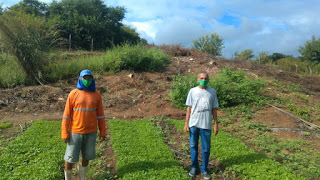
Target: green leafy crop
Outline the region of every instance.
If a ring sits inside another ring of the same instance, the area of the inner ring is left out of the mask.
[[[164,142],[161,131],[157,130],[149,120],[137,120],[133,121],[117,120],[109,120],[112,144],[115,154],[116,152],[117,163],[116,167],[117,171],[117,176],[121,179],[189,179],[186,172],[183,169],[174,159],[174,153],[168,148]]]
[[[46,121],[38,120],[40,121],[35,121],[33,125],[29,128],[20,136],[10,143],[3,151],[3,153],[0,157],[0,179],[6,180],[9,179],[17,180],[24,179],[61,179],[61,172],[60,170],[64,162],[63,157],[65,148],[65,144],[61,141],[60,137],[60,133],[61,123],[56,121]]]

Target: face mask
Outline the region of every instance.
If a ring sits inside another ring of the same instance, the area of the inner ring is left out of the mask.
[[[199,82],[200,86],[205,87],[206,87],[209,81],[201,80],[199,80]]]
[[[82,82],[85,87],[89,87],[92,81],[93,80],[83,79]]]

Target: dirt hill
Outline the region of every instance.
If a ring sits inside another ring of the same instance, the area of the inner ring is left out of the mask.
[[[151,73],[149,72],[133,72],[123,71],[114,75],[103,76],[98,74],[95,78],[96,80],[96,88],[102,94],[105,114],[108,119],[112,118],[123,119],[137,119],[146,118],[154,116],[164,116],[170,118],[183,120],[185,117],[185,111],[172,107],[171,103],[168,99],[169,88],[171,87],[173,76],[179,74],[197,73],[203,71],[207,71],[211,77],[216,76],[221,68],[226,67],[230,67],[235,70],[243,70],[254,78],[263,77],[270,77],[280,81],[291,83],[300,84],[304,92],[311,96],[317,101],[319,101],[320,93],[320,77],[315,76],[311,77],[303,77],[293,73],[284,72],[271,66],[261,65],[243,61],[233,61],[220,58],[214,58],[210,56],[201,54],[186,56],[177,56],[173,58],[170,66],[160,72]],[[20,126],[33,120],[41,119],[52,120],[61,120],[62,115],[67,97],[69,92],[76,87],[77,77],[70,77],[69,79],[62,80],[56,83],[39,86],[18,87],[10,89],[0,89],[0,122],[13,122],[15,127],[19,128]],[[278,127],[299,127],[299,123],[288,116],[270,107],[269,109],[262,110],[253,121],[260,121],[266,124],[271,123]],[[277,92],[266,94],[271,97],[277,97]],[[292,134],[281,134],[280,136],[291,138]],[[219,112],[220,116],[223,113]]]
[[[105,113],[108,118],[122,118],[126,119],[139,118],[144,118],[163,115],[169,117],[179,119],[183,119],[185,112],[172,107],[168,99],[168,94],[173,75],[181,74],[196,73],[202,71],[206,71],[213,77],[218,74],[219,70],[224,67],[230,67],[235,70],[243,70],[255,77],[260,77],[265,76],[272,77],[280,81],[298,84],[302,86],[304,92],[311,95],[314,95],[317,100],[320,95],[320,77],[302,77],[296,74],[281,71],[270,66],[254,64],[248,62],[227,60],[214,58],[206,55],[198,55],[194,56],[184,56],[174,57],[170,66],[161,72],[152,73],[144,72],[129,72],[123,71],[115,75],[103,76],[96,76],[96,84],[97,90],[101,92],[105,109]],[[0,89],[0,122],[11,121],[21,123],[33,119],[59,119],[61,118],[65,103],[69,92],[76,87],[77,77],[70,77],[70,79],[62,80],[56,83],[39,86],[18,87],[11,89]]]

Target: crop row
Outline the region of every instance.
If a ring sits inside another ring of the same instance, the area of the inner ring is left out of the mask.
[[[255,152],[254,150],[249,148],[241,141],[230,134],[221,130],[220,130],[217,136],[212,136],[211,141],[211,158],[214,158],[218,161],[223,164],[227,171],[231,171],[234,175],[240,175],[244,179],[300,179],[304,179],[298,175],[293,173],[289,168],[283,166],[279,163],[275,161],[270,159],[264,154]],[[167,120],[176,126],[178,130],[182,130],[184,125],[184,121],[171,120]]]
[[[109,120],[112,147],[116,155],[117,162],[116,166],[117,172],[117,178],[122,179],[189,179],[186,170],[183,169],[175,159],[175,155],[173,153],[165,143],[163,137],[163,132],[157,129],[150,120],[136,120],[132,121],[118,120]],[[3,154],[0,157],[0,179],[21,179],[22,177],[26,179],[61,179],[61,167],[63,163],[63,156],[65,148],[65,144],[60,140],[60,129],[61,123],[56,121],[44,121],[38,120],[20,136],[13,141],[3,150]],[[295,174],[288,168],[275,161],[268,158],[263,154],[255,152],[238,139],[221,130],[217,136],[212,136],[212,140],[211,157],[223,164],[227,172],[230,172],[245,179],[304,179],[298,175]],[[181,131],[184,125],[184,121],[172,120],[167,121],[173,124]]]
[[[186,171],[174,160],[175,156],[173,153],[164,142],[162,132],[154,127],[154,125],[148,120],[137,120],[133,121],[117,120],[109,120],[109,123],[111,135],[111,141],[115,154],[116,152],[117,162],[116,166],[117,172],[117,176],[122,179],[189,179]]]
[[[60,133],[61,123],[57,121],[45,121],[39,120],[34,122],[32,126],[26,130],[23,134],[18,137],[13,141],[4,149],[0,158],[0,179],[6,179],[4,180],[13,179],[61,179],[61,167],[64,161],[63,158],[65,148],[65,144],[61,141],[60,137]]]

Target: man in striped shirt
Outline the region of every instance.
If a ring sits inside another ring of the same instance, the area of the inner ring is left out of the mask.
[[[80,180],[85,180],[85,175],[89,161],[90,160],[94,159],[96,154],[95,149],[96,137],[98,128],[99,126],[100,137],[105,140],[106,132],[106,123],[102,103],[102,99],[100,93],[96,91],[95,86],[95,81],[92,74],[90,70],[83,70],[80,74],[77,85],[77,89],[72,90],[69,95],[66,104],[62,120],[62,139],[67,145],[67,146],[64,158],[65,162],[65,180],[71,180],[71,172],[73,164],[79,161],[79,155],[81,150],[82,157],[82,161],[81,166],[79,164],[79,174]]]

